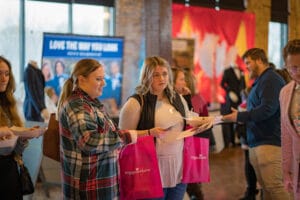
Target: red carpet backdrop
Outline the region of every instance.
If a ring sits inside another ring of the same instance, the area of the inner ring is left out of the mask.
[[[193,66],[183,66],[186,67],[192,67],[196,77],[197,83],[197,88],[209,103],[219,103],[224,102],[224,92],[220,85],[220,83],[224,69],[234,63],[241,67],[245,72],[245,76],[248,77],[241,57],[247,49],[254,47],[255,33],[255,15],[251,13],[223,10],[218,11],[214,9],[194,6],[186,7],[183,5],[173,4],[173,20],[172,24],[173,28],[172,32],[173,38],[181,38],[194,39],[194,47]]]

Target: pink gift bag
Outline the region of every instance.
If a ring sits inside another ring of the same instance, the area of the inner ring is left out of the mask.
[[[198,183],[209,182],[210,180],[209,158],[209,139],[205,138],[195,137],[187,137],[184,142],[183,161],[183,177],[182,182],[185,183]]]
[[[152,136],[139,137],[136,144],[131,144],[126,146],[121,150],[119,155],[120,183],[120,200],[130,200],[150,198],[156,198],[163,197],[163,192],[159,169],[158,164],[154,140]]]

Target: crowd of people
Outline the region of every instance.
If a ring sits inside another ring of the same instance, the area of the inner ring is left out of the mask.
[[[187,87],[193,78],[183,69],[176,66],[172,68],[166,60],[158,56],[146,57],[143,63],[139,82],[134,92],[121,108],[118,126],[109,116],[99,98],[106,84],[104,66],[95,59],[83,59],[77,62],[69,76],[64,76],[64,64],[57,61],[56,70],[57,82],[52,90],[46,90],[49,93],[60,94],[53,97],[57,104],[57,116],[60,126],[61,176],[64,199],[120,199],[119,183],[118,156],[120,148],[137,142],[138,137],[153,136],[154,140],[163,192],[161,199],[181,200],[187,190],[192,199],[203,199],[200,183],[190,184],[182,182],[184,139],[176,139],[181,132],[192,126],[194,136],[205,137],[214,140],[211,127],[216,118],[208,117],[207,104],[198,92],[194,91],[194,87]],[[247,184],[247,190],[242,200],[254,200],[257,193],[257,183],[261,186],[263,199],[291,199],[300,200],[300,180],[299,175],[300,141],[300,41],[296,39],[288,42],[282,51],[286,70],[274,70],[270,65],[264,50],[259,48],[252,48],[246,51],[242,57],[252,80],[251,89],[246,87],[242,71],[233,67],[228,68],[222,80],[222,86],[226,91],[226,102],[221,118],[223,124],[227,124],[231,132],[235,128],[240,133],[242,144],[247,145],[245,153],[245,173]],[[47,121],[49,114],[45,101],[45,89],[50,78],[44,65],[39,70],[36,62],[30,60],[24,74],[24,80],[26,96],[24,103],[25,120]],[[15,126],[25,126],[19,114],[14,94],[15,84],[10,63],[7,59],[0,56],[0,142],[10,137],[14,134],[10,127]],[[9,199],[23,199],[20,187],[18,167],[13,155],[21,155],[30,138],[19,137],[16,146],[10,154],[0,155],[0,196]],[[186,118],[192,110],[198,115],[196,124],[187,124]],[[234,136],[230,135],[225,137],[227,144],[235,144]],[[110,82],[116,87],[120,86],[120,79]],[[116,79],[121,76],[116,69]]]

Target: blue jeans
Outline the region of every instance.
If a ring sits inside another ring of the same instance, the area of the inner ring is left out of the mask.
[[[186,192],[187,184],[181,183],[180,183],[175,186],[177,187],[167,188],[163,188],[164,196],[165,197],[152,199],[153,200],[183,200],[185,192]]]

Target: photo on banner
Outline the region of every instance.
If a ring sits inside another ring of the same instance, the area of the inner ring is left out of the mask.
[[[98,60],[105,68],[106,75],[105,77],[106,85],[103,89],[103,95],[99,99],[104,103],[107,108],[109,113],[113,115],[118,109],[121,104],[123,73],[123,54],[124,38],[120,37],[107,37],[83,35],[66,34],[54,33],[43,33],[43,42],[42,61],[41,68],[45,78],[46,87],[52,88],[57,96],[60,95],[64,82],[69,78],[73,67],[80,60],[86,58],[90,58]]]

